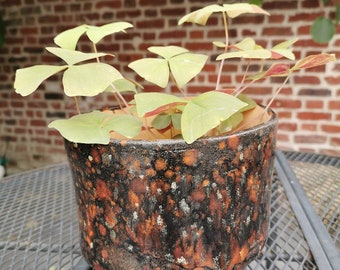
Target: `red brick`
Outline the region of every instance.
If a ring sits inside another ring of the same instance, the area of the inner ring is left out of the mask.
[[[340,76],[329,76],[325,78],[328,84],[333,85],[339,85],[340,83]]]
[[[184,46],[185,47],[189,50],[196,51],[211,51],[213,46],[212,43],[208,42],[194,42],[196,43],[190,42],[186,42]]]
[[[294,36],[294,32],[293,34],[291,27],[274,27],[276,28],[270,27],[266,27],[268,28],[264,28],[261,35],[264,36]]]
[[[315,124],[302,124],[301,127],[302,130],[311,131],[317,131],[317,125]]]
[[[187,88],[187,92],[190,94],[204,93],[203,92],[214,90],[212,89],[215,87],[211,86],[212,87],[206,86],[190,86],[190,84]]]
[[[166,5],[166,0],[156,0],[158,1],[150,0],[140,0],[139,3],[142,6],[151,6]]]
[[[268,21],[269,19],[269,23],[283,23],[284,19],[285,21],[285,16],[280,14],[281,15],[275,14],[271,14],[273,15],[269,16]]]
[[[160,33],[159,38],[162,39],[181,39],[186,37],[186,31],[180,30],[176,30],[178,31],[164,31]]]
[[[320,3],[321,2],[317,1],[303,0],[302,3],[302,7],[307,8],[316,8],[320,7]]]
[[[204,32],[202,31],[196,30],[198,31],[191,31],[190,34],[190,39],[202,39],[204,36]]]
[[[298,136],[294,136],[294,141],[295,143],[308,144],[312,143],[315,144],[321,144],[325,143],[327,139],[326,136],[318,135],[296,135]]]
[[[316,76],[294,76],[294,83],[299,84],[310,84],[315,85],[320,84],[320,78]]]
[[[96,6],[95,4],[96,9],[100,9],[105,8],[113,9],[120,8],[121,6],[121,1],[119,0],[110,0],[105,1],[97,1]]]
[[[186,14],[186,12],[185,8],[179,8],[176,7],[172,8],[162,8],[161,11],[161,15],[164,16],[172,16],[176,17],[177,20],[182,13],[182,15]]]
[[[338,137],[334,137],[332,138],[331,139],[331,145],[338,146],[340,146],[340,138]]]
[[[279,123],[279,128],[280,130],[291,131],[296,131],[297,129],[297,124],[295,123],[281,123],[283,122]]]
[[[323,15],[323,12],[318,12],[316,13],[297,13],[291,16],[289,16],[289,22],[297,22],[302,21],[304,22],[308,21],[312,21],[318,17]]]
[[[331,90],[327,89],[300,89],[298,93],[299,96],[320,96],[322,97],[331,96]]]
[[[39,17],[39,20],[38,20],[40,24],[55,24],[60,22],[60,17],[56,15],[47,15]]]
[[[137,29],[150,28],[164,28],[165,22],[163,19],[152,19],[154,20],[149,20],[137,21],[136,26]]]
[[[320,100],[307,100],[306,103],[306,108],[309,109],[322,109],[324,106],[324,101]]]
[[[329,101],[328,106],[329,109],[332,110],[340,110],[340,100],[336,101]]]
[[[275,108],[283,108],[294,109],[301,108],[302,103],[301,100],[291,100],[277,99],[272,103],[272,107]]]
[[[31,120],[30,123],[31,126],[40,127],[46,127],[46,123],[47,125],[46,121],[42,120]]]
[[[270,10],[280,10],[284,9],[291,10],[297,10],[297,1],[286,1],[280,0],[282,1],[279,1],[267,2],[265,0],[262,7],[270,12]]]
[[[322,125],[322,131],[329,133],[340,133],[340,124],[336,125]]]
[[[331,118],[331,113],[315,112],[309,111],[311,112],[301,112],[297,114],[298,119],[305,120],[330,120]]]

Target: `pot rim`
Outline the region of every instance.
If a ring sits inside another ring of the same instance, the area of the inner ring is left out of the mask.
[[[121,143],[138,146],[139,145],[154,145],[156,144],[160,146],[165,145],[184,145],[186,146],[198,144],[205,144],[208,142],[214,142],[223,140],[231,137],[238,136],[243,136],[249,133],[254,133],[260,130],[268,128],[277,125],[278,119],[277,114],[269,107],[268,112],[270,117],[267,121],[249,128],[235,132],[233,133],[215,136],[209,136],[200,138],[190,144],[186,143],[184,139],[156,139],[152,140],[136,139],[110,139],[109,144]]]

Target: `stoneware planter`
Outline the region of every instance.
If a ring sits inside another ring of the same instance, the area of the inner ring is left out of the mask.
[[[114,140],[108,145],[97,145],[77,144],[64,141],[73,175],[76,197],[79,208],[79,223],[81,234],[80,238],[82,253],[88,263],[95,269],[133,270],[140,269],[241,269],[261,252],[266,240],[269,226],[271,181],[273,165],[277,120],[272,112],[271,119],[265,123],[234,135],[201,139],[189,145],[182,140],[158,140],[153,142],[137,140]]]

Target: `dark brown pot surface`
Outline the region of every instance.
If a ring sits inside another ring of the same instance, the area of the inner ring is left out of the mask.
[[[189,145],[182,140],[160,140],[156,141],[124,140],[114,140],[108,145],[99,145],[77,144],[65,141],[65,145],[68,155],[75,185],[76,198],[79,208],[79,219],[82,253],[89,264],[95,269],[132,269],[241,269],[261,252],[267,238],[270,210],[271,178],[272,174],[277,123],[276,115],[272,115],[271,119],[266,123],[248,130],[232,135],[201,139]]]

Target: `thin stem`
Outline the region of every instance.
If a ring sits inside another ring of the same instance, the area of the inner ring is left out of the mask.
[[[75,103],[77,112],[79,114],[81,114],[79,107],[78,99],[77,96],[74,96]]]
[[[122,101],[125,107],[128,107],[129,106],[125,99],[124,98],[121,94],[116,88],[112,82],[110,85],[114,91],[114,94],[116,94],[120,100],[121,101]],[[118,102],[120,105],[119,99]]]
[[[265,113],[269,108],[280,92],[286,84],[288,81],[290,77],[290,74],[289,74],[281,85],[276,91],[272,98],[271,99],[268,103],[264,110]]]
[[[247,125],[247,124],[255,121],[256,119],[261,117],[261,119],[268,110],[272,103],[278,95],[283,88],[284,86],[287,82],[290,77],[290,75],[286,77],[286,78],[279,88],[278,88],[276,92],[267,105],[262,112],[255,117],[253,117],[247,121],[240,125],[235,129],[232,131],[236,132],[242,130],[243,127]]]
[[[93,44],[93,49],[95,53],[98,53],[97,48],[95,43],[91,43]],[[99,57],[96,57],[96,60],[99,64],[100,62]]]
[[[246,79],[247,74],[250,66],[250,62],[252,61],[248,60],[248,63],[246,69],[242,78],[242,80],[239,87],[236,89],[234,94],[235,94],[236,97],[241,91],[243,91],[244,87],[243,88],[242,90],[241,88],[241,87],[244,83],[244,82]]]
[[[248,72],[248,70],[250,66],[250,61],[249,59],[248,65],[246,69],[245,74],[240,85],[240,87],[239,87],[235,90],[234,95],[237,96],[243,92],[243,91],[256,82],[256,80],[253,80],[251,81],[247,84],[241,88],[241,87],[243,84],[246,77],[246,75]],[[264,60],[262,60],[262,63],[260,69],[258,73],[261,73],[263,71],[264,65]]]
[[[245,85],[241,88],[236,90],[234,94],[236,97],[239,95],[245,90],[256,82],[256,80],[253,80],[251,81]]]
[[[225,12],[222,12],[223,17],[223,21],[225,33],[225,44],[224,53],[226,53],[228,49],[229,38],[228,29],[227,18]],[[217,91],[220,87],[220,84],[222,73],[223,68],[224,64],[224,59],[222,59],[220,64],[217,78],[216,85],[216,89]]]

